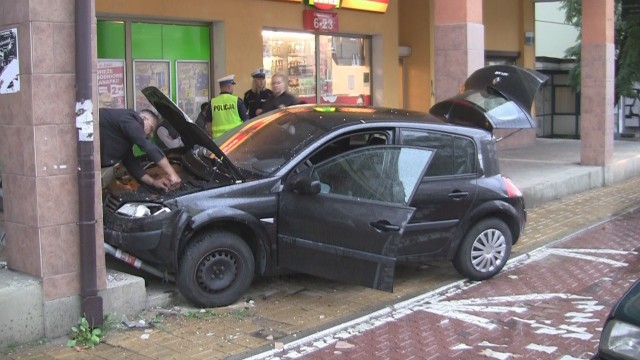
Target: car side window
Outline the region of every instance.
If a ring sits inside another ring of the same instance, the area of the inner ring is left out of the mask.
[[[351,134],[346,136],[341,137],[324,146],[321,150],[318,151],[309,158],[309,161],[314,164],[319,163],[329,158],[354,149],[367,146],[382,145],[390,143],[387,132],[379,131],[377,132],[371,132]]]
[[[453,137],[449,135],[425,131],[409,130],[402,130],[402,140],[403,144],[423,147],[437,150],[433,160],[427,170],[426,176],[441,176],[453,174],[453,152],[454,148]]]
[[[473,173],[475,172],[475,148],[474,144],[470,139],[447,134],[425,131],[403,129],[401,132],[402,144],[428,148],[436,150],[434,157],[426,173],[426,177],[445,176]]]
[[[423,174],[424,169],[431,157],[432,151],[427,149],[423,149],[393,146],[377,146],[361,148],[335,157],[320,164],[314,169],[312,176],[321,182],[321,193],[332,194],[362,199],[406,205]]]
[[[474,143],[470,139],[461,137],[454,137],[454,170],[455,174],[472,174],[476,172],[476,154],[475,147]]]

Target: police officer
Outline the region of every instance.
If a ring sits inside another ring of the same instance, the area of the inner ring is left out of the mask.
[[[272,96],[272,91],[266,87],[266,70],[262,68],[258,68],[251,73],[252,79],[252,87],[244,93],[244,97],[243,99],[245,104],[248,109],[248,119],[252,118],[262,113],[262,105],[271,94]]]
[[[239,125],[246,120],[247,112],[243,100],[233,94],[235,83],[235,76],[232,74],[218,79],[220,90],[220,94],[211,100],[210,112],[205,121],[210,127],[213,138],[216,138],[233,128]]]
[[[137,181],[164,191],[172,190],[180,186],[181,180],[162,150],[149,139],[158,126],[159,120],[157,115],[150,110],[145,109],[138,112],[128,109],[115,109],[99,108],[99,117],[102,178],[102,187],[105,188],[113,177],[113,168],[117,163],[121,162],[127,170]],[[132,148],[134,144],[138,145],[148,156],[151,160],[157,164],[167,173],[168,177],[155,178],[146,173],[140,161],[135,155]]]

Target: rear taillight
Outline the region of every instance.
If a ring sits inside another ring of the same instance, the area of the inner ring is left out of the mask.
[[[506,177],[502,177],[506,188],[508,197],[512,198],[513,197],[521,197],[522,193],[518,188],[512,181],[512,180]]]

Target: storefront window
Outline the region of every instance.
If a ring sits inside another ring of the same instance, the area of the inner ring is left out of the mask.
[[[298,97],[299,100],[311,103],[315,103],[316,95],[316,88],[315,63],[316,59],[315,36],[311,34],[287,32],[263,31],[263,65],[265,69],[270,69],[272,75],[278,73],[283,73],[288,80],[288,91],[292,94]],[[270,87],[270,76],[267,82],[267,86]]]
[[[321,53],[320,60],[322,71],[324,66],[324,72],[320,72],[319,77],[322,85],[320,103],[329,103],[371,105],[370,62],[370,39],[357,37],[319,36]]]
[[[371,42],[369,38],[363,37],[316,35],[305,33],[270,31],[263,31],[263,66],[271,71],[271,75],[282,71],[288,78],[289,92],[298,97],[299,101],[309,103],[358,104],[371,105],[370,62],[370,54]],[[270,87],[269,80],[266,86]]]
[[[128,107],[138,110],[151,107],[141,91],[145,86],[155,86],[170,97],[193,119],[197,117],[202,103],[210,101],[209,79],[210,75],[210,30],[209,26],[193,25],[177,25],[121,21],[98,20],[97,24],[98,48],[98,90],[100,107],[121,108]],[[131,76],[127,77],[127,68],[132,70]],[[130,45],[130,56],[125,49]],[[125,31],[130,27],[130,32]]]

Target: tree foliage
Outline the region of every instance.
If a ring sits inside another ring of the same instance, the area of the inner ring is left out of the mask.
[[[634,84],[640,82],[640,21],[623,21],[621,17],[622,0],[615,0],[615,36],[614,40],[615,50],[615,63],[614,67],[615,73],[615,102],[622,96],[635,97]],[[580,90],[581,71],[582,9],[582,0],[563,0],[561,6],[565,13],[565,21],[578,29],[579,33],[576,44],[566,50],[565,57],[575,59],[577,65],[569,72],[569,83],[576,91]]]

